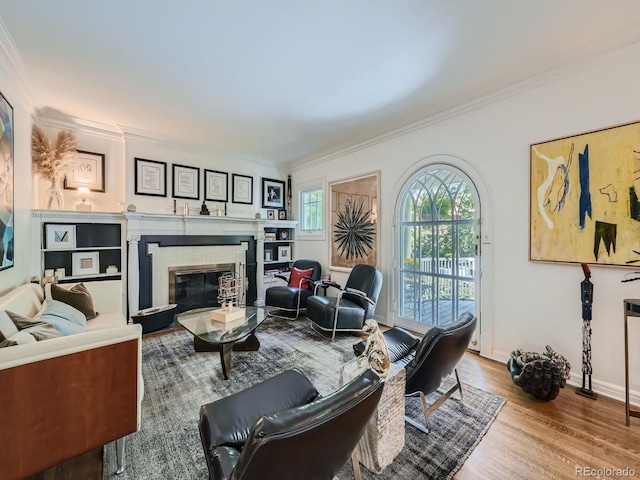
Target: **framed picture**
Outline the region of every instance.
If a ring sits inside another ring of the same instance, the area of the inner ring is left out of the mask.
[[[330,269],[347,272],[357,264],[365,264],[378,267],[378,258],[379,226],[376,213],[381,210],[378,204],[380,185],[380,171],[341,180],[330,183],[330,231],[331,239],[329,243],[330,253]]]
[[[267,211],[267,219],[270,220],[275,220],[275,210],[269,209]]]
[[[640,260],[640,250],[637,245],[640,234],[640,189],[638,140],[640,136],[640,122],[612,127],[530,145],[530,212],[529,260],[538,261],[635,266]]]
[[[291,247],[289,246],[278,246],[278,257],[277,261],[282,262],[287,262],[291,260]]]
[[[13,108],[0,92],[0,231],[4,232],[0,240],[0,271],[14,266],[14,223],[13,219],[14,213],[14,131]]]
[[[286,210],[284,210],[282,209],[278,211],[278,219],[281,220],[286,220]]]
[[[253,177],[236,174],[232,174],[232,203],[248,204],[253,205]]]
[[[167,197],[167,164],[164,162],[135,158],[135,195],[142,195]]]
[[[78,150],[70,172],[65,176],[64,183],[64,189],[76,189],[79,187],[88,187],[91,191],[98,192],[105,192],[105,180],[104,176],[105,164],[105,155],[103,154]]]
[[[184,199],[193,199],[198,200],[199,198],[200,187],[199,180],[200,169],[197,167],[193,167],[174,164],[173,163],[172,168],[173,184],[172,197]]]
[[[46,243],[45,248],[49,250],[59,250],[76,249],[76,229],[75,225],[59,224],[45,224],[46,236]]]
[[[93,275],[100,273],[99,266],[99,252],[72,252],[72,276]]]
[[[285,182],[273,179],[266,178],[262,178],[262,207],[284,208],[285,194]]]
[[[224,172],[210,170],[204,169],[204,201],[213,201],[228,202],[228,174]]]

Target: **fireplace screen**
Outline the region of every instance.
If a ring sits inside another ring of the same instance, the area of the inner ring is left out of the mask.
[[[229,273],[235,276],[235,264],[216,264],[218,265],[188,266],[173,267],[169,268],[169,303],[173,303],[177,304],[177,313],[200,308],[210,308],[219,306],[218,297],[218,290],[219,278],[222,274]],[[242,293],[240,299],[245,298]]]

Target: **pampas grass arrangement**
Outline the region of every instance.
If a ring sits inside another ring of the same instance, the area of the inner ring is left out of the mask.
[[[51,188],[47,208],[50,208],[55,199],[60,209],[64,206],[64,201],[61,190],[61,182],[64,177],[71,166],[77,153],[77,142],[72,132],[66,131],[59,131],[55,144],[51,140],[39,126],[34,125],[32,132],[32,158],[34,173],[39,176],[51,182]]]

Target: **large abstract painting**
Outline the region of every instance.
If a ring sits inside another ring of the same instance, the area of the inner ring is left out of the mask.
[[[347,271],[357,264],[366,264],[378,267],[377,247],[379,235],[378,228],[379,171],[351,178],[330,183],[331,203],[331,221],[330,264],[331,269]]]
[[[0,237],[1,241],[0,246],[0,271],[14,266],[14,231],[13,227],[14,209],[14,180],[13,176],[14,166],[14,136],[13,109],[4,96],[0,92]]]
[[[531,145],[530,152],[531,179],[530,186],[530,259],[534,261],[549,261],[632,266],[640,261],[640,122],[637,122]]]

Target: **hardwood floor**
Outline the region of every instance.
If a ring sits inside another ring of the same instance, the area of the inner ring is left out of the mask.
[[[606,469],[622,471],[602,472],[597,478],[624,478],[624,468],[635,470],[635,476],[640,478],[640,419],[634,417],[630,428],[625,426],[624,404],[601,396],[595,401],[576,394],[573,387],[564,387],[557,398],[549,402],[538,401],[526,394],[512,382],[505,365],[481,357],[468,351],[458,368],[462,381],[501,396],[507,400],[491,427],[454,478],[458,480],[573,479],[583,477],[596,477],[594,470]],[[36,480],[102,479],[102,463],[101,448],[30,478]]]
[[[635,469],[635,476],[640,477],[640,419],[632,419],[631,427],[625,426],[625,408],[623,403],[600,396],[596,401],[576,394],[574,387],[568,386],[562,389],[558,397],[550,402],[539,401],[524,392],[512,382],[505,365],[467,353],[458,369],[463,381],[501,396],[507,400],[488,432],[456,475],[455,480],[510,479],[572,479],[587,476],[586,469]],[[621,472],[603,473],[597,478],[624,478]]]

